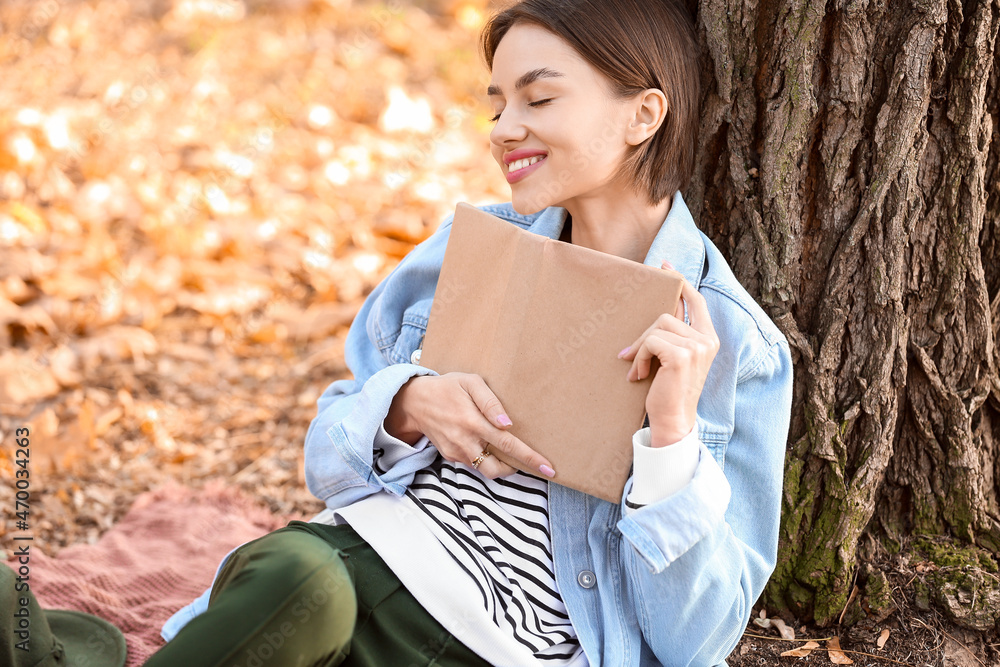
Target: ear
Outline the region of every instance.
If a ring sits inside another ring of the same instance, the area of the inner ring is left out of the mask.
[[[642,143],[654,134],[662,124],[666,116],[668,109],[667,99],[661,90],[653,88],[640,92],[635,96],[633,105],[634,113],[626,132],[626,141],[631,145],[638,145]]]

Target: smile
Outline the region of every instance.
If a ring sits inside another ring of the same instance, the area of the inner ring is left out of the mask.
[[[547,156],[540,155],[530,157],[514,161],[509,164],[506,176],[508,183],[513,183],[523,178],[538,168]]]

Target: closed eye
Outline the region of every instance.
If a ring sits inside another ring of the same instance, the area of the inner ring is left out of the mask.
[[[528,106],[534,107],[538,107],[543,106],[551,102],[553,98],[544,99],[528,103]],[[490,118],[490,122],[494,123],[498,121],[502,113],[502,111]]]

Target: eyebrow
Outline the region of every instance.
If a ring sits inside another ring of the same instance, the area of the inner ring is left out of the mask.
[[[532,70],[522,75],[515,83],[515,91],[518,91],[538,80],[544,78],[554,78],[565,76],[559,72],[545,67]],[[501,88],[495,84],[491,84],[487,90],[487,95],[490,96],[502,95]]]

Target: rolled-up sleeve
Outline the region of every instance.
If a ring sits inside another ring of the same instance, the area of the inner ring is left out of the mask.
[[[700,440],[695,425],[690,433],[674,444],[656,448],[651,447],[651,431],[648,426],[636,432],[633,437],[633,476],[630,482],[629,491],[626,495],[625,510],[626,515],[639,508],[672,495],[684,487],[693,479],[699,457]]]
[[[393,341],[404,339],[399,327],[412,325],[404,315],[415,304],[429,304],[432,299],[451,224],[450,217],[432,236],[416,247],[368,297],[351,325],[345,345],[345,362],[355,378],[334,381],[319,398],[317,415],[311,423],[305,438],[305,478],[309,490],[333,509],[349,505],[369,495],[382,491],[402,496],[418,471],[433,461],[438,451],[423,438],[412,447],[385,432],[383,424],[396,394],[412,377],[437,374],[430,369],[411,363],[400,363],[398,348],[393,355]]]
[[[332,399],[327,409],[322,409],[311,425],[306,438],[306,483],[311,492],[333,509],[351,504],[372,493],[383,490],[401,496],[417,471],[429,464],[437,454],[433,447],[412,447],[408,453],[399,446],[392,453],[392,464],[378,472],[375,466],[375,439],[387,415],[394,396],[403,385],[415,376],[435,374],[428,369],[410,364],[395,364],[382,369],[373,374],[356,393],[344,393],[352,390],[357,382],[341,381],[331,386],[323,396]]]
[[[668,635],[685,637],[684,644],[692,647],[697,658],[686,664],[719,664],[731,651],[776,563],[783,467],[792,396],[792,363],[786,340],[775,342],[738,374],[735,387],[734,426],[729,441],[700,445],[697,465],[691,481],[675,493],[626,514],[624,510],[617,526],[630,546],[630,569],[641,604],[640,617],[655,653],[665,645],[656,641],[669,628]],[[670,655],[659,655],[666,665]]]

